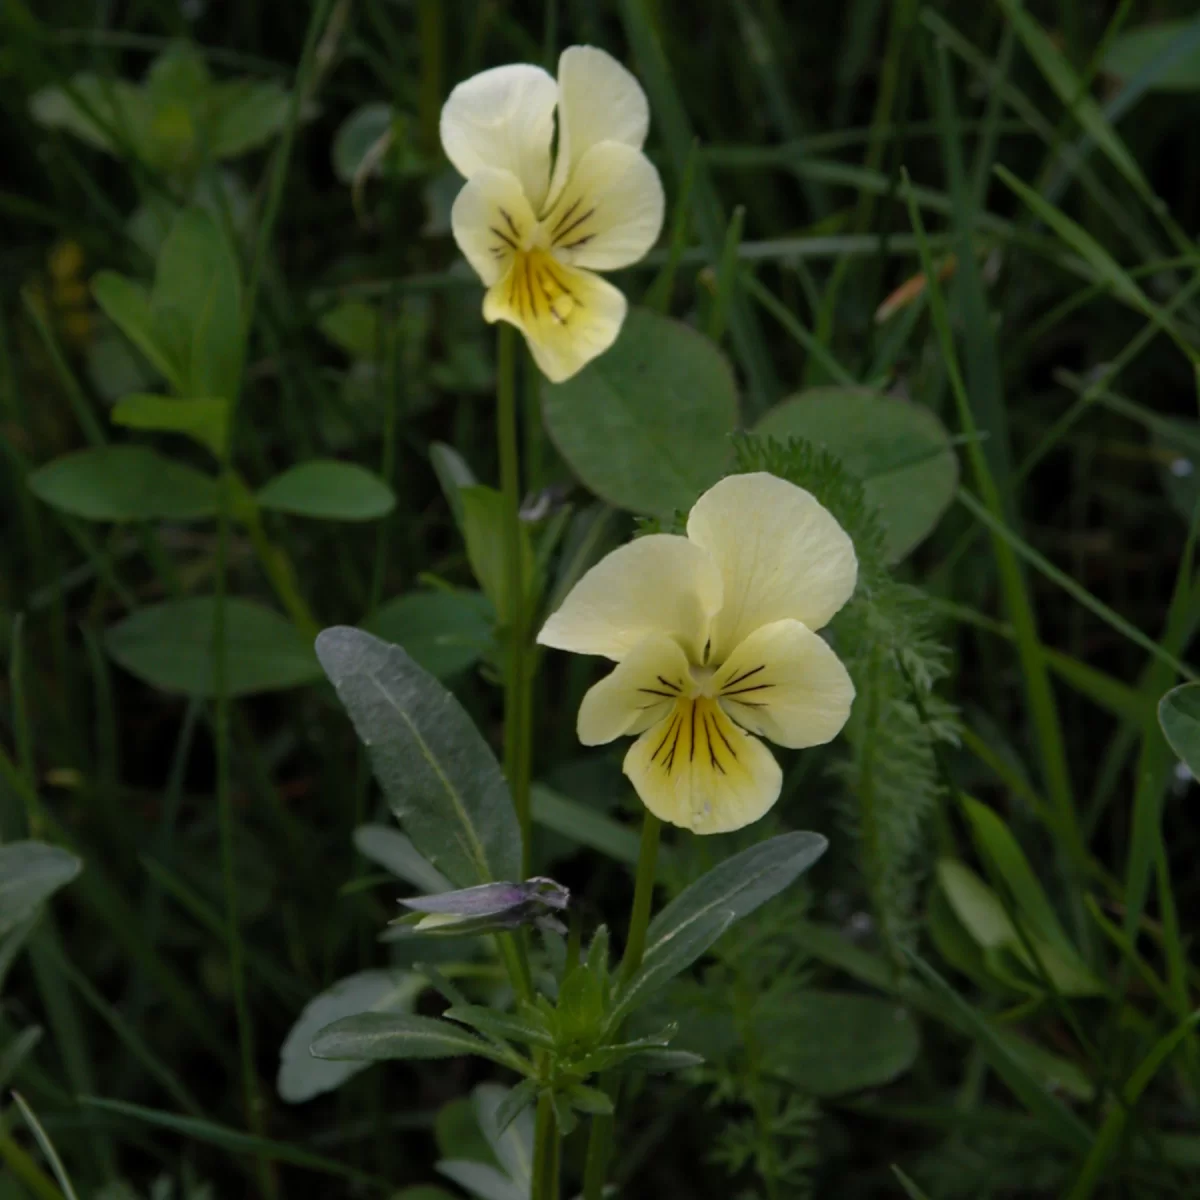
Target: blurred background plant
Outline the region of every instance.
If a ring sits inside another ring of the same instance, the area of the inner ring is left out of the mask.
[[[462,1058],[371,1067],[312,1059],[306,1047],[321,1027],[352,1012],[436,1012],[436,976],[481,1003],[504,998],[502,972],[484,942],[421,942],[384,933],[398,896],[439,889],[391,819],[311,648],[318,626],[351,623],[407,648],[498,745],[505,610],[492,434],[493,338],[480,316],[480,290],[448,237],[457,178],[439,154],[437,113],[452,84],[497,62],[553,62],[570,43],[601,44],[636,70],[652,102],[649,153],[664,174],[670,216],[661,248],[619,280],[635,307],[614,350],[565,385],[522,378],[529,594],[543,613],[641,518],[667,525],[727,469],[773,469],[818,493],[857,539],[865,586],[834,626],[860,693],[845,740],[786,760],[784,797],[765,824],[722,839],[666,838],[659,868],[665,897],[723,858],[788,827],[823,830],[833,845],[805,882],[751,916],[645,1013],[705,1062],[629,1089],[613,1164],[621,1196],[1192,1196],[1200,1160],[1199,1063],[1189,917],[1200,901],[1192,771],[1200,768],[1200,716],[1186,659],[1197,618],[1196,524],[1200,21],[1185,1],[783,4],[778,0],[359,0],[9,4],[1,12],[0,432],[2,513],[0,747],[0,1196],[400,1195],[409,1200],[528,1197],[531,1114],[499,1128],[510,1075]],[[595,664],[546,657],[535,693],[534,867],[569,885],[586,939],[628,910],[640,808],[612,752],[582,752],[573,719]],[[567,1178],[582,1176],[583,1130],[564,1147]]]

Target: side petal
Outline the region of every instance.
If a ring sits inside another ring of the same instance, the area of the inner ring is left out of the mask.
[[[640,733],[662,720],[666,716],[690,682],[688,661],[678,643],[666,635],[654,634],[639,642],[608,676],[593,686],[585,695],[578,714],[577,729],[580,742],[590,746],[604,744],[624,735]]]
[[[583,155],[551,212],[543,221],[553,254],[561,261],[595,270],[614,270],[642,259],[657,240],[663,223],[665,202],[659,174],[643,153],[627,145],[612,141],[595,144]]]
[[[736,647],[711,682],[724,710],[739,724],[781,746],[799,749],[828,743],[841,731],[849,717],[856,690],[841,660],[820,636],[796,620],[781,620],[759,628]]]
[[[694,543],[679,535],[651,534],[637,539],[610,553],[583,576],[544,625],[536,640],[541,644],[577,653],[601,655],[620,661],[644,640],[654,634],[675,638],[692,661],[699,661],[713,614],[721,607],[721,579],[710,557]]]
[[[457,195],[451,210],[451,226],[457,245],[486,286],[492,286],[505,276],[536,221],[520,182],[511,171],[485,168],[472,175]]]
[[[638,150],[643,146],[649,127],[649,104],[642,88],[632,73],[604,51],[590,46],[574,46],[566,49],[560,57],[558,69],[558,90],[559,94],[557,154],[548,204],[554,203],[579,162],[592,146],[605,141],[619,142]]]
[[[857,559],[852,541],[833,516],[807,491],[766,472],[725,477],[700,497],[688,517],[688,537],[710,553],[720,568],[725,588],[725,604],[716,622],[711,659],[720,664],[754,629],[785,618],[797,619],[811,630],[822,628],[852,595],[857,580]]]
[[[782,773],[774,757],[762,742],[739,729],[712,699],[701,698],[691,702],[680,702],[668,717],[643,734],[626,753],[623,768],[646,807],[661,819],[700,834],[715,834],[739,829],[760,819],[777,801],[782,787]]]
[[[627,302],[620,291],[593,273],[562,264],[543,252],[535,251],[517,256],[506,275],[488,291],[484,304],[484,316],[487,321],[505,320],[517,326],[526,337],[537,366],[551,382],[563,382],[613,345],[627,312]]]
[[[487,167],[511,171],[519,179],[533,209],[540,209],[547,192],[558,85],[546,71],[532,65],[516,64],[489,69],[455,86],[442,109],[440,127],[442,145],[453,166],[466,178]]]

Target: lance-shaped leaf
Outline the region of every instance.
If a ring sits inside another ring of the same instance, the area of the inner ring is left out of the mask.
[[[809,832],[792,832],[770,839],[729,858],[687,888],[658,914],[649,926],[642,966],[622,991],[614,1018],[623,1015],[647,999],[653,990],[695,962],[731,924],[745,916],[789,885],[820,858],[829,844],[823,836]]]
[[[398,819],[420,853],[454,884],[464,887],[519,877],[521,866],[520,832],[509,791],[494,755],[455,697],[400,649],[357,629],[337,626],[322,632],[315,643],[318,657],[369,752],[374,772]]]
[[[458,1026],[442,1020],[401,1013],[366,1012],[337,1021],[322,1030],[312,1042],[311,1051],[316,1058],[357,1061],[380,1061],[398,1059],[432,1059],[471,1055],[477,1055],[513,1067],[515,1062],[500,1055],[495,1047]],[[520,1061],[514,1053],[511,1060]]]

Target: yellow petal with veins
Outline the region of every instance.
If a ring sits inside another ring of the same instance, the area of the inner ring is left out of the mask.
[[[545,199],[549,182],[555,110],[558,99],[558,85],[543,69],[523,63],[488,69],[455,86],[443,107],[440,120],[440,134],[443,147],[453,166],[468,179],[487,167],[509,171],[517,177],[531,206],[539,211]]]
[[[757,821],[777,802],[782,786],[782,772],[773,756],[763,743],[740,730],[711,697],[677,701],[670,714],[638,739],[626,754],[623,768],[646,807],[660,819],[700,834],[727,833]]]
[[[481,170],[471,177],[458,193],[451,210],[451,227],[457,245],[486,286],[492,286],[504,277],[536,225],[536,219],[517,177],[509,171],[489,168]]]
[[[578,714],[577,729],[580,742],[585,745],[601,745],[627,734],[638,734],[661,721],[690,684],[689,664],[680,646],[672,637],[654,633],[638,643],[610,674],[591,688],[585,695]]]
[[[796,620],[784,620],[765,625],[740,642],[709,684],[726,712],[742,726],[782,746],[798,749],[824,744],[832,740],[847,722],[856,690],[841,660],[821,637]]]
[[[715,566],[705,552],[681,535],[651,534],[634,540],[610,553],[583,576],[544,625],[536,640],[541,644],[582,654],[602,655],[620,662],[653,633],[674,638],[695,661],[700,660],[713,614],[721,607],[722,585]]]
[[[822,628],[853,594],[857,577],[857,560],[853,543],[832,514],[807,491],[767,472],[727,476],[702,495],[689,514],[687,529],[689,539],[708,550],[720,569],[725,586],[725,603],[715,623],[711,661],[722,663],[740,642],[761,626],[790,617],[815,630]]]
[[[658,238],[664,217],[664,196],[659,174],[643,153],[629,146],[612,141],[596,144],[583,155],[556,204],[541,223],[549,240],[549,248],[563,261],[589,269],[604,271],[622,268],[643,258]]]
[[[565,265],[541,249],[515,255],[505,275],[487,291],[483,311],[486,321],[505,320],[518,327],[525,336],[538,367],[551,382],[563,382],[612,345],[618,334],[628,306],[622,292],[590,272]]]
[[[590,148],[601,142],[618,142],[638,150],[643,146],[649,127],[649,105],[643,90],[635,77],[608,53],[592,46],[572,46],[562,52],[558,67],[558,140],[553,179],[547,205],[553,205],[582,158]]]

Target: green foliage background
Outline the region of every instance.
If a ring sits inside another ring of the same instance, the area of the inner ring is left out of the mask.
[[[355,624],[400,645],[449,688],[498,751],[505,601],[498,551],[494,341],[447,225],[457,181],[439,153],[437,113],[452,84],[498,62],[544,62],[578,41],[604,46],[638,72],[652,103],[649,153],[664,175],[669,217],[659,250],[616,280],[637,307],[611,354],[557,389],[522,371],[526,585],[543,613],[641,518],[667,525],[724,471],[770,469],[818,494],[856,539],[861,589],[829,631],[859,690],[844,739],[785,761],[784,797],[763,824],[724,838],[666,837],[660,899],[773,832],[819,829],[833,844],[812,874],[754,914],[657,1000],[643,1033],[679,1021],[672,1045],[706,1061],[629,1088],[616,1133],[620,1196],[1188,1197],[1200,1164],[1193,915],[1200,900],[1191,769],[1200,766],[1200,709],[1185,684],[1200,595],[1194,569],[1197,429],[1200,22],[1185,1],[786,4],[783,0],[364,0],[20,4],[0,8],[0,644],[8,673],[0,694],[0,1198],[280,1196],[520,1197],[523,1123],[497,1130],[508,1075],[472,1060],[314,1066],[305,1043],[328,1021],[373,1007],[438,1011],[416,963],[431,960],[478,1005],[506,998],[484,943],[380,941],[399,895],[438,887],[402,840],[311,648],[318,627]],[[597,664],[545,656],[533,696],[535,868],[569,885],[584,933],[625,927],[641,809],[619,770],[621,749],[582,751],[573,717]],[[568,1189],[582,1175],[583,1132],[564,1148]]]

